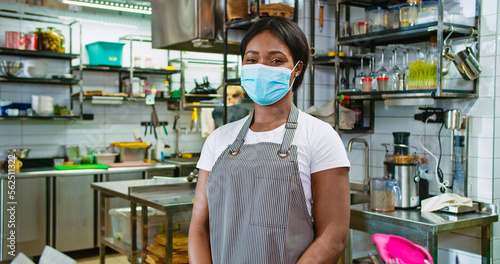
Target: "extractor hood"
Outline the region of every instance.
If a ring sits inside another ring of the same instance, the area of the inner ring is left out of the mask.
[[[223,53],[223,48],[224,4],[225,0],[154,0],[152,3],[152,47],[158,49],[178,50],[217,53]],[[239,42],[245,32],[231,30],[228,42],[228,53],[233,54],[239,54]]]

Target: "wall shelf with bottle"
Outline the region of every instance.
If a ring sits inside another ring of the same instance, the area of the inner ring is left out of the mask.
[[[2,114],[0,120],[62,120],[81,119],[81,115],[73,114],[74,106],[71,96],[74,90],[81,90],[81,80],[71,74],[71,65],[74,60],[80,61],[80,55],[72,52],[78,44],[81,51],[81,43],[72,41],[76,34],[81,35],[82,26],[79,20],[66,17],[61,17],[3,9],[0,13],[0,18],[8,21],[12,19],[22,21],[18,23],[13,23],[11,27],[4,28],[6,38],[5,47],[0,48],[0,56],[2,60],[0,82],[6,86],[19,84],[40,85],[39,95],[32,95],[32,102],[18,102],[7,96],[2,98]],[[48,88],[63,87],[69,88],[67,98],[60,98],[56,100],[51,95]],[[52,102],[65,100],[68,105],[56,105]],[[79,107],[82,114],[82,105],[80,101]],[[21,32],[27,29],[32,32]],[[57,30],[54,26],[62,30]],[[47,30],[42,29],[46,26]]]
[[[343,90],[340,81],[340,65],[335,65],[335,91],[338,110],[342,96],[349,96],[350,100],[365,100],[369,101],[393,99],[424,98],[441,99],[452,98],[477,98],[478,94],[477,78],[481,70],[476,58],[477,54],[480,5],[480,1],[446,1],[442,0],[425,2],[421,0],[390,1],[368,0],[336,0],[335,11],[336,28],[335,33],[335,51],[355,48],[361,54],[380,57],[376,71],[373,67],[366,75],[360,74],[353,89]],[[471,68],[469,72],[461,72],[458,62],[455,58],[454,48],[460,50],[464,45],[471,59],[476,60],[476,68]],[[384,55],[388,50],[392,52],[391,66],[384,65]],[[351,14],[361,14],[359,8],[364,8],[365,18],[351,19]],[[336,56],[334,62],[341,59],[343,57]],[[409,54],[416,54],[411,61]],[[403,58],[397,56],[402,52]]]

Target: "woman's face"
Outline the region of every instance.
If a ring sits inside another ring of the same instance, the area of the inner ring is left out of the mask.
[[[285,67],[291,70],[294,68],[293,56],[288,46],[278,37],[270,31],[266,30],[254,36],[247,45],[243,58],[243,65],[250,64],[263,64],[268,66],[281,67]],[[291,74],[290,86],[294,76],[300,74],[299,67],[297,67]]]

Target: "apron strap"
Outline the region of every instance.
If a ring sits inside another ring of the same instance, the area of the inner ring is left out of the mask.
[[[230,147],[230,154],[236,155],[239,151],[244,142],[244,138],[247,132],[253,118],[254,113],[252,111],[252,113],[248,118],[241,129],[236,139],[232,144]]]
[[[284,136],[278,155],[283,158],[288,157],[288,152],[290,148],[293,141],[294,135],[298,125],[297,120],[298,122],[299,111],[297,107],[292,103],[292,107],[286,124],[285,125],[285,132]],[[246,134],[253,119],[253,112],[246,121],[239,133],[237,137],[230,147],[230,155],[237,155],[240,149],[244,142],[244,138]]]
[[[298,122],[299,111],[297,107],[292,103],[292,106],[290,114],[287,122],[285,125],[285,132],[284,136],[278,155],[283,158],[287,157],[289,153],[288,153],[293,141],[295,132],[298,126]]]

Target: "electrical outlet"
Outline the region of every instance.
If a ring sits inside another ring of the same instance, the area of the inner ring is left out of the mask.
[[[419,110],[423,110],[424,112],[417,114],[414,115],[414,119],[417,120],[424,122],[431,123],[444,123],[444,111],[442,108],[438,108],[420,107]],[[430,118],[429,120],[429,117],[433,116],[434,114],[437,118]]]

